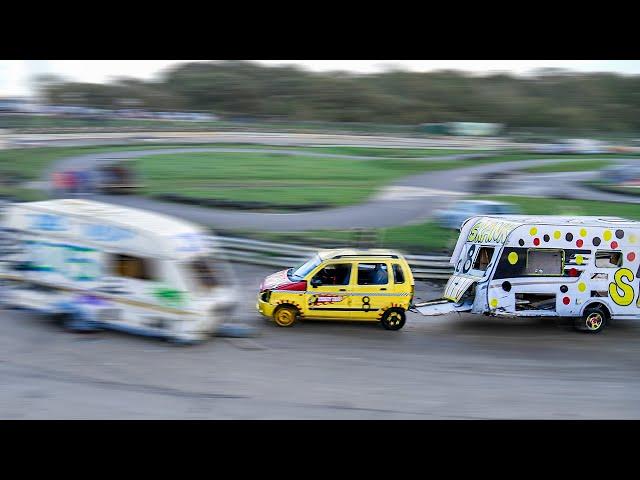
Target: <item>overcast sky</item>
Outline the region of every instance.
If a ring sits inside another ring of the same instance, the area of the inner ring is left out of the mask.
[[[550,67],[585,72],[616,72],[626,74],[640,74],[640,61],[633,60],[471,60],[257,60],[261,64],[272,65],[296,64],[313,71],[343,70],[364,73],[378,72],[392,66],[415,71],[427,71],[445,69],[455,69],[482,74],[495,71],[503,71],[518,74],[525,74],[540,68]],[[161,60],[46,60],[36,61],[0,60],[0,96],[21,96],[33,94],[31,79],[34,75],[48,73],[59,75],[74,81],[102,83],[121,76],[151,79],[164,69],[172,65],[189,61]]]

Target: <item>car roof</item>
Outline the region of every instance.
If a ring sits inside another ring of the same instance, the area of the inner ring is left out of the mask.
[[[457,203],[476,205],[507,205],[511,206],[512,204],[510,203],[497,201],[489,200],[462,200]]]
[[[386,259],[390,258],[399,259],[403,259],[402,255],[392,250],[380,249],[332,249],[319,251],[318,254],[322,261],[341,258],[352,260],[371,259]]]

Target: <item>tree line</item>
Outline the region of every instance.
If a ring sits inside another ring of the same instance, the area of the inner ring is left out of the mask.
[[[627,76],[610,73],[578,73],[546,69],[525,77],[501,73],[478,75],[457,71],[416,72],[393,70],[372,74],[357,74],[345,72],[316,73],[290,66],[270,67],[243,61],[218,61],[181,64],[166,70],[155,80],[149,81],[121,78],[108,84],[94,84],[63,81],[53,77],[39,77],[36,90],[46,103],[61,105],[81,105],[106,108],[125,108],[130,105],[151,110],[183,110],[209,112],[228,118],[266,118],[302,121],[363,122],[412,125],[424,123],[459,122],[493,122],[516,128],[539,127],[631,132],[640,130],[640,76]]]

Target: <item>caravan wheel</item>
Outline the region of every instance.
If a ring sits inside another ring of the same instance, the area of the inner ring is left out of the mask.
[[[596,307],[588,307],[584,312],[582,317],[575,320],[574,326],[577,330],[588,333],[600,333],[605,327],[608,320],[608,314],[602,308]]]
[[[93,333],[101,330],[95,323],[87,318],[79,312],[70,312],[68,313],[60,314],[55,320],[62,323],[63,328],[68,331],[74,333]]]

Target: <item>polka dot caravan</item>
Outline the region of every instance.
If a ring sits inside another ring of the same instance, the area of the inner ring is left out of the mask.
[[[625,238],[625,232],[621,228],[614,231],[607,229],[598,232],[598,234],[591,237],[591,232],[585,228],[580,228],[578,232],[579,238],[575,242],[575,246],[579,248],[583,248],[590,237],[590,243],[597,247],[601,245],[603,241],[609,242],[609,248],[616,250],[621,247],[620,243],[615,240],[611,240],[615,237],[618,241]],[[530,227],[529,234],[534,238],[530,240],[535,246],[539,246],[543,242],[550,242],[552,238],[559,241],[562,237],[562,232],[558,230],[554,230],[552,234],[544,233],[541,238],[537,236],[539,231],[538,227]],[[573,242],[575,237],[574,232],[565,232],[564,239],[568,242]],[[634,244],[638,241],[636,235],[632,234],[627,237],[630,244]],[[526,245],[525,239],[519,239],[518,244],[522,247]]]

